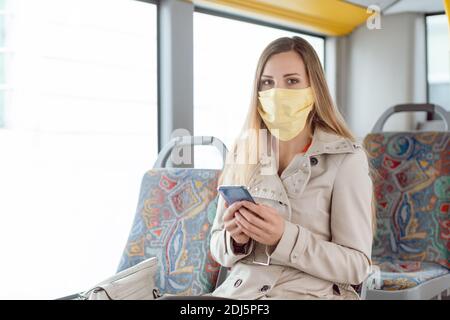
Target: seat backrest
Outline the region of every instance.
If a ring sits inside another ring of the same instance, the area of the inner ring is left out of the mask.
[[[180,295],[197,295],[212,292],[215,287],[220,265],[214,261],[210,253],[210,230],[216,213],[217,201],[217,183],[221,170],[164,168],[166,169],[152,169],[143,176],[137,209],[131,231],[119,266],[118,271],[128,268],[150,257],[155,256],[159,258],[159,266],[158,273],[155,277],[155,282],[161,292]]]
[[[376,200],[377,220],[377,226],[372,253],[374,257],[379,257],[406,260],[435,262],[450,269],[449,256],[450,245],[449,241],[450,223],[449,218],[450,196],[450,132],[404,132],[398,133],[386,132],[369,134],[365,139],[364,143],[369,159]]]

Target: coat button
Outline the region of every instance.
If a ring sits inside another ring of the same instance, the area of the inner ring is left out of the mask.
[[[311,157],[310,160],[311,166],[314,166],[318,164],[318,159],[315,157]]]
[[[242,282],[242,279],[239,279],[237,280],[236,281],[234,284],[234,288],[235,286],[236,288],[240,286]]]
[[[269,290],[270,288],[270,286],[269,285],[265,285],[263,286],[262,286],[260,290],[261,292],[265,292]]]

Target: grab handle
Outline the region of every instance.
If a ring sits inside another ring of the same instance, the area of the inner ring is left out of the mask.
[[[382,132],[383,127],[390,116],[396,113],[403,112],[423,112],[421,111],[428,112],[433,114],[437,114],[443,119],[445,126],[445,131],[449,131],[450,127],[450,113],[446,111],[443,107],[433,104],[401,104],[392,107],[388,109],[383,113],[374,126],[371,133],[377,133]]]

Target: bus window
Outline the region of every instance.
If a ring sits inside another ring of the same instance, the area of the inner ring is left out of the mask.
[[[429,102],[437,104],[449,110],[450,110],[450,62],[449,56],[450,52],[450,45],[449,40],[450,36],[449,31],[448,20],[445,14],[441,14],[439,15],[435,15],[427,16],[426,20],[427,26],[427,54],[428,76],[428,98]]]
[[[0,128],[0,194],[5,195],[0,202],[0,239],[3,254],[15,263],[3,264],[2,274],[12,274],[16,276],[2,278],[0,298],[26,298],[49,299],[77,290],[115,271],[122,248],[129,231],[130,212],[134,212],[141,176],[155,160],[157,153],[157,75],[156,6],[145,2],[124,0],[45,0],[41,1],[19,0],[7,1],[3,16],[7,18],[3,48],[0,58],[0,79],[6,79],[0,97],[7,96]],[[18,286],[16,274],[23,282]],[[6,66],[6,75],[1,73]],[[0,115],[3,107],[0,100]]]

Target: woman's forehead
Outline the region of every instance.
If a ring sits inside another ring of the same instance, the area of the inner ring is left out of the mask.
[[[271,56],[266,63],[263,71],[263,75],[269,75],[274,76],[280,75],[282,76],[287,73],[297,73],[301,74],[305,72],[305,68],[303,60],[299,54],[290,50],[289,52],[285,52],[277,54]]]

